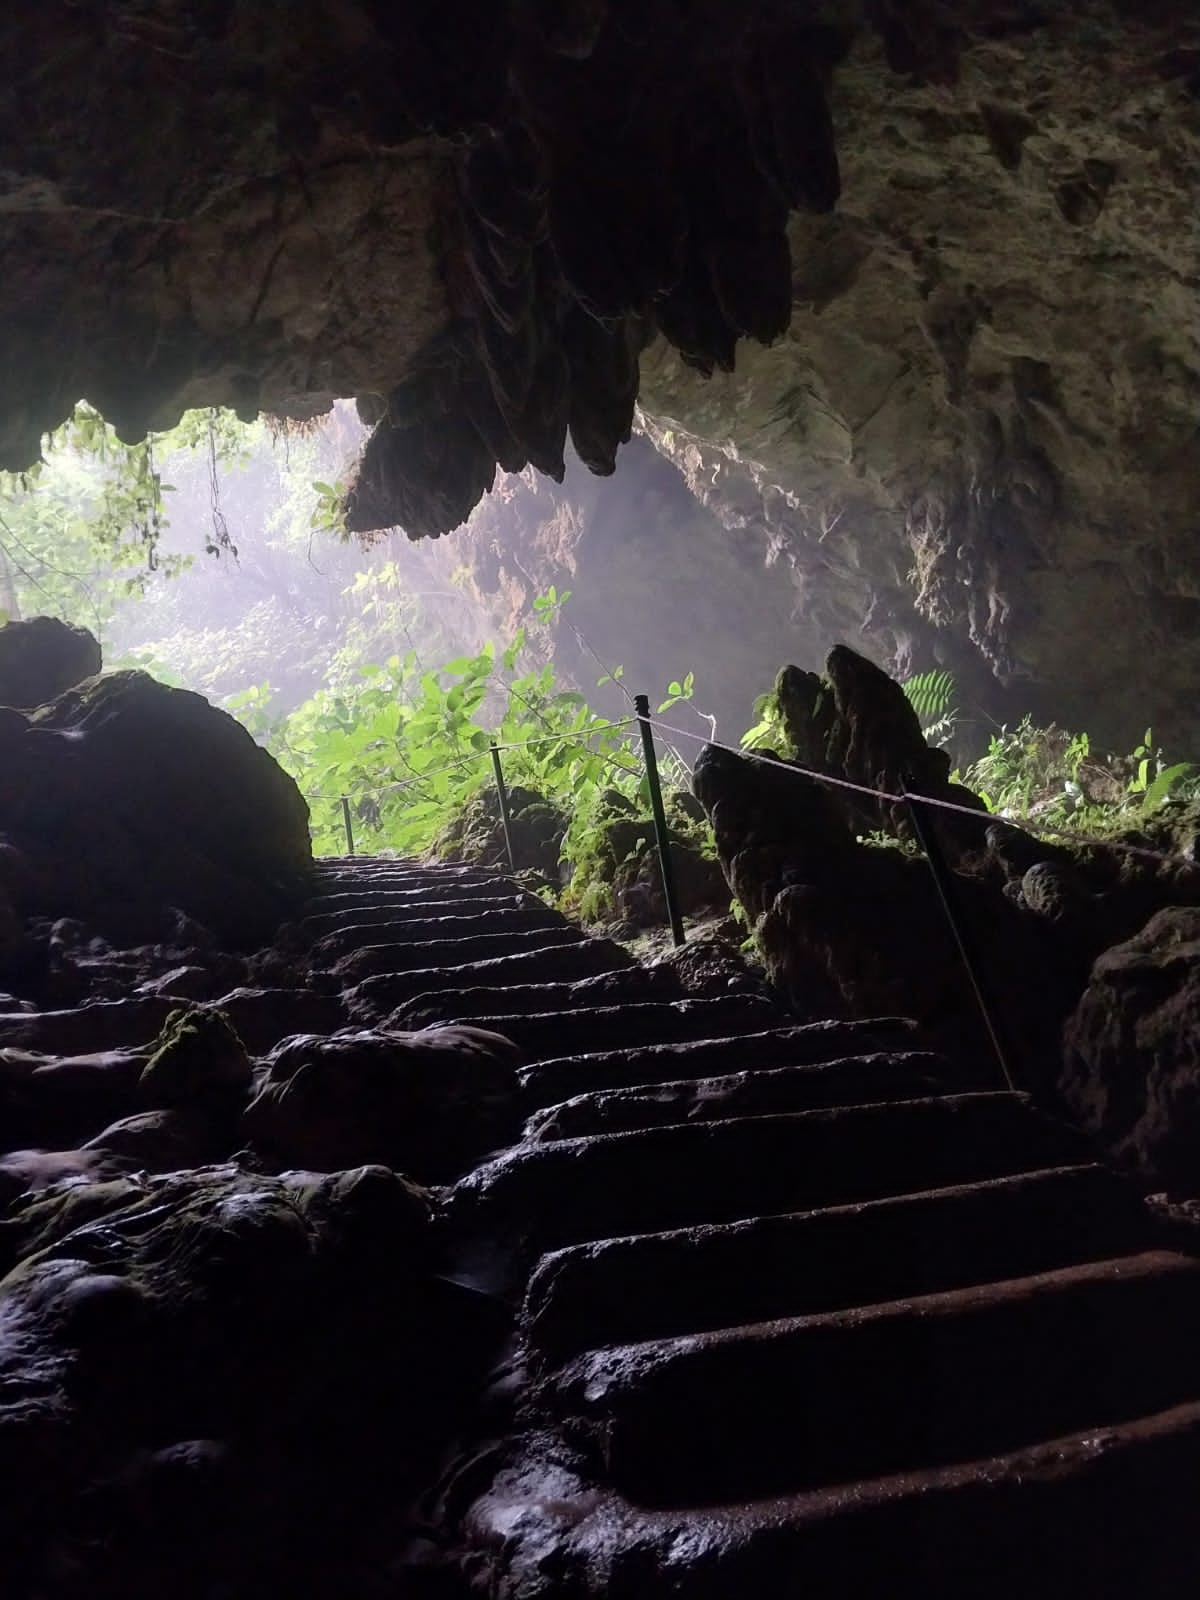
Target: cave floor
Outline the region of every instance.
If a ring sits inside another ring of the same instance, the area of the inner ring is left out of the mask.
[[[313,897],[279,940],[275,988],[244,987],[218,1000],[254,1059],[277,1062],[298,1036],[334,1044],[431,1028],[475,1029],[473,1048],[510,1051],[492,1142],[428,1183],[438,1280],[495,1316],[495,1342],[415,1513],[357,1496],[345,1512],[352,1545],[312,1567],[310,1583],[354,1595],[683,1597],[700,1600],[913,1592],[928,1596],[1179,1595],[1198,1573],[1188,1486],[1200,1464],[1200,1263],[1165,1239],[1137,1195],[1070,1132],[994,1082],[991,1064],[936,1054],[902,1018],[800,1023],[754,986],[689,992],[671,961],[643,964],[615,942],[586,935],[511,881],[482,870],[363,858],[321,862]],[[79,1061],[78,1052],[143,1048],[181,998],[167,993],[49,1013],[0,1015],[0,1049]],[[29,1594],[150,1593],[117,1569],[119,1545],[75,1542],[75,1588],[28,1553]],[[371,1408],[357,1388],[338,1437],[403,1436],[407,1412],[385,1382]],[[118,1432],[103,1398],[63,1382],[69,1438]],[[169,1154],[120,1177],[87,1161],[55,1177],[79,1184],[177,1184]],[[223,1194],[263,1168],[251,1144],[221,1151]],[[294,1537],[277,1505],[254,1570],[278,1577],[270,1542]],[[29,1386],[28,1349],[9,1342],[0,1357]],[[378,1164],[372,1129],[351,1129],[349,1147]],[[304,1137],[341,1138],[353,1117],[343,1104],[334,1122]],[[250,1589],[183,1584],[178,1593],[240,1594]],[[69,1232],[57,1254],[89,1253]],[[64,1423],[39,1412],[45,1438]],[[221,1425],[245,1430],[234,1408]]]

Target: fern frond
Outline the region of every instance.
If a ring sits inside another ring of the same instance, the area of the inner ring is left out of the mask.
[[[901,685],[927,735],[934,725],[943,724],[952,714],[955,686],[953,675],[948,670],[940,669],[913,676]]]

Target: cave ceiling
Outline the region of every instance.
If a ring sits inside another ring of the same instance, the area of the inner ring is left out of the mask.
[[[909,642],[944,634],[999,682],[1052,676],[1074,628],[1074,690],[1108,695],[1124,669],[1111,636],[1139,632],[1141,654],[1171,651],[1178,704],[1200,696],[1198,506],[1200,17],[1190,0],[872,0],[574,0],[308,0],[11,0],[0,20],[0,321],[9,379],[0,402],[0,466],[22,468],[81,396],[132,439],[200,404],[304,417],[349,394],[375,427],[347,501],[349,526],[436,536],[461,524],[503,470],[562,475],[566,440],[594,473],[606,474],[639,424],[728,528],[753,523],[781,550],[800,591],[834,580],[837,620],[856,616],[903,657]]]

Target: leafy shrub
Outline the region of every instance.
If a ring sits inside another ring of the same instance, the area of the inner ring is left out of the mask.
[[[960,780],[979,794],[990,811],[1016,819],[1027,818],[1047,825],[1101,833],[1124,828],[1161,806],[1168,798],[1193,798],[1200,783],[1200,767],[1188,762],[1168,764],[1149,727],[1134,751],[1125,757],[1095,753],[1087,733],[1072,733],[1055,725],[1037,726],[1027,714],[1013,728],[1003,727],[989,741],[988,751],[968,768]]]
[[[496,859],[490,744],[504,745],[503,768],[509,791],[567,816],[566,828],[548,829],[547,839],[559,839],[564,903],[587,921],[617,914],[622,886],[644,872],[655,846],[637,730],[615,726],[589,709],[582,694],[560,688],[551,665],[529,665],[531,648],[524,628],[498,656],[494,646],[449,661],[436,670],[422,671],[415,652],[358,668],[345,687],[323,689],[287,716],[273,716],[269,686],[257,685],[228,698],[225,705],[275,754],[309,799],[316,853],[336,854],[345,850],[342,797],[350,802],[359,849],[413,855],[432,850],[455,854],[486,835],[489,859]],[[707,823],[689,793],[669,799],[674,836],[699,862],[716,856]],[[548,620],[569,596],[551,591],[534,602],[538,618]],[[693,681],[690,673],[668,689],[668,699],[688,699]],[[686,770],[666,751],[663,767],[682,781]],[[545,873],[549,864],[542,844],[536,866]]]

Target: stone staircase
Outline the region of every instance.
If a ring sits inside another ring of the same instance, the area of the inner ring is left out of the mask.
[[[800,1026],[755,994],[693,999],[607,941],[588,938],[513,884],[481,871],[358,859],[323,864],[317,895],[296,932],[315,968],[341,987],[352,1019],[404,1027],[463,1020],[504,1034],[520,1046],[523,1136],[446,1191],[441,1244],[445,1273],[512,1305],[517,1333],[481,1430],[426,1509],[430,1532],[403,1592],[516,1600],[601,1595],[614,1599],[771,1600],[776,1596],[1174,1596],[1194,1592],[1200,1566],[1192,1509],[1200,1457],[1200,1263],[1159,1236],[1137,1196],[1073,1135],[997,1084],[990,1064],[939,1059],[898,1019]]]

